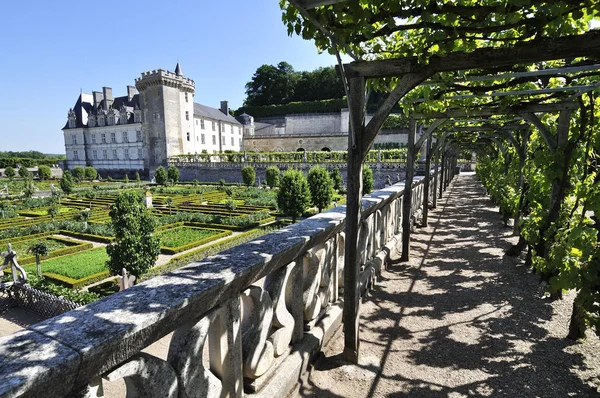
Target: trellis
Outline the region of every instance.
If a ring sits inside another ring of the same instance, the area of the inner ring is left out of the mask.
[[[432,56],[425,64],[415,57],[368,61],[356,61],[349,64],[342,64],[339,52],[338,40],[319,19],[307,11],[322,6],[342,3],[346,0],[289,0],[303,17],[329,38],[337,56],[339,69],[343,76],[350,112],[350,130],[348,146],[348,188],[346,214],[346,236],[344,286],[344,328],[345,342],[344,357],[353,362],[359,362],[359,304],[358,277],[360,268],[357,253],[362,184],[362,165],[366,153],[372,145],[381,126],[393,107],[410,91],[438,73],[474,69],[487,69],[583,56],[600,57],[600,31],[590,31],[584,34],[542,39],[517,44],[511,47],[481,48],[468,53],[454,52],[442,57]],[[369,123],[365,123],[365,101],[366,79],[393,77],[398,78],[398,83],[381,104]],[[405,186],[410,187],[414,173],[416,122],[417,115],[412,116],[409,132],[409,147]],[[409,259],[409,241],[408,228],[411,200],[410,196],[411,190],[407,188],[404,203],[403,232],[403,259]],[[523,117],[537,125],[535,113],[540,105],[533,105],[527,111],[520,110]],[[470,114],[471,117],[498,114],[489,109]],[[563,107],[560,112],[563,129],[570,110]],[[498,108],[497,112],[518,113],[518,109],[503,110]],[[431,134],[420,139],[428,140],[427,147],[431,146]],[[451,113],[440,116],[447,119],[456,116]]]

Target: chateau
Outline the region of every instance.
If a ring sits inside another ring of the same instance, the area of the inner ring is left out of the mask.
[[[144,175],[152,176],[158,166],[166,166],[168,157],[177,155],[200,153],[204,151],[211,153],[228,150],[239,151],[243,149],[244,126],[229,114],[228,101],[222,101],[218,109],[194,103],[195,82],[184,75],[178,62],[174,72],[160,69],[142,73],[135,81],[135,86],[127,86],[127,96],[113,97],[111,88],[104,86],[102,92],[81,93],[74,107],[69,110],[67,122],[63,129],[66,155],[66,168],[71,169],[77,166],[91,166],[103,173],[119,175],[132,171],[137,171]],[[253,126],[245,126],[247,135],[253,135]]]

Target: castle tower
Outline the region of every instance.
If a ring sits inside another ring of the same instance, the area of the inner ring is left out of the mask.
[[[135,79],[136,87],[140,95],[140,105],[142,112],[142,132],[147,153],[143,166],[152,174],[158,166],[166,166],[168,157],[191,152],[193,147],[193,115],[194,111],[193,100],[195,89],[194,81],[184,76],[178,62],[174,73],[161,69],[142,73],[141,78]]]

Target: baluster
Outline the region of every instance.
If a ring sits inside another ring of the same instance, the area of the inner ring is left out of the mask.
[[[242,342],[243,364],[243,376],[254,379],[265,373],[271,365],[274,357],[274,351],[272,343],[267,339],[273,316],[273,304],[268,292],[257,286],[250,286],[241,294],[242,312]]]
[[[295,327],[295,320],[291,313],[287,310],[285,299],[287,287],[290,285],[291,275],[296,263],[292,262],[285,267],[280,268],[267,276],[265,280],[265,290],[269,293],[273,303],[273,315],[272,328],[276,330],[270,335],[269,340],[273,344],[275,356],[279,356],[286,352],[291,342]]]
[[[340,292],[344,287],[344,274],[345,252],[345,232],[340,232],[337,236],[337,250],[336,255],[337,257],[333,283],[335,288],[334,293],[333,301],[337,301],[339,298]]]

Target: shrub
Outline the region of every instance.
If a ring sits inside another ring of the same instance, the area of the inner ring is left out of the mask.
[[[88,166],[86,167],[85,168],[85,178],[91,182],[92,181],[97,178],[98,174],[96,169],[94,167]]]
[[[168,180],[172,182],[174,184],[178,182],[180,178],[180,173],[178,168],[174,166],[170,166],[168,169],[167,176]]]
[[[242,176],[242,180],[245,185],[249,187],[253,185],[254,185],[255,180],[256,178],[256,174],[255,169],[251,166],[246,166],[241,169]]]
[[[294,169],[288,169],[282,176],[280,189],[277,196],[277,203],[280,210],[285,214],[292,217],[293,222],[295,222],[298,216],[302,215],[309,204],[311,200],[310,192],[307,181],[302,172]]]
[[[21,166],[18,171],[19,176],[23,178],[27,178],[31,176],[31,174],[25,166]]]
[[[325,168],[321,166],[314,166],[309,171],[307,178],[313,204],[318,208],[320,212],[331,203],[333,196],[333,183],[329,174]]]
[[[51,178],[51,170],[49,166],[42,165],[38,167],[38,175],[41,181],[47,180]]]
[[[278,167],[275,166],[271,166],[266,169],[266,181],[268,186],[272,189],[275,187],[279,186],[279,184],[281,172]]]
[[[333,189],[337,191],[341,190],[343,186],[343,180],[339,169],[337,167],[333,169],[332,169],[330,173],[331,178],[333,182]]]
[[[155,171],[154,177],[157,184],[162,185],[166,185],[167,179],[167,174],[164,168],[165,167],[159,166]]]
[[[368,194],[372,192],[374,188],[373,173],[372,169],[367,165],[365,164],[363,167],[362,175],[363,179],[363,185],[362,194],[364,195]]]
[[[66,194],[70,194],[73,190],[74,183],[73,178],[71,174],[68,170],[65,170],[62,177],[60,181],[60,186],[64,193]]]
[[[74,177],[76,182],[79,183],[85,178],[85,172],[84,168],[80,166],[76,166],[73,170],[73,177]]]
[[[13,167],[9,166],[5,168],[5,176],[9,178],[9,179],[11,182],[16,175],[16,173]]]

